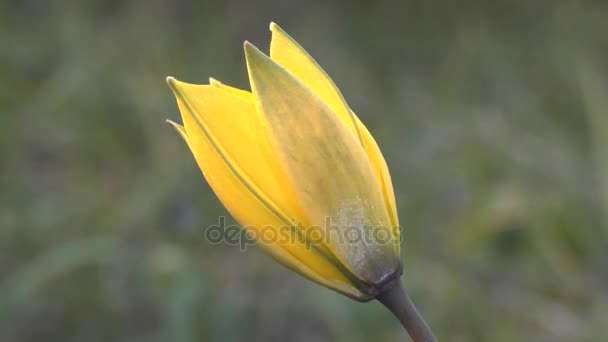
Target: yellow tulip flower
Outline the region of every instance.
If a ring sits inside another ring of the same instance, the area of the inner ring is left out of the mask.
[[[233,88],[211,78],[209,85],[188,84],[168,77],[167,82],[175,95],[184,125],[171,122],[187,143],[205,178],[219,199],[244,230],[269,254],[283,265],[320,284],[359,301],[367,301],[378,297],[386,286],[399,279],[402,272],[400,257],[400,231],[392,184],[386,163],[376,142],[367,129],[346,103],[341,93],[324,71],[302,47],[276,24],[271,23],[272,38],[269,57],[246,41],[244,46],[251,92]]]

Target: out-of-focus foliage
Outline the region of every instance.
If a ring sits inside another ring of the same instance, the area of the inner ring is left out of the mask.
[[[209,76],[242,87],[248,85],[241,42],[246,38],[262,48],[268,41],[267,23],[277,21],[313,54],[340,87],[348,102],[375,135],[391,168],[404,235],[405,283],[441,341],[603,341],[608,335],[608,6],[604,1],[360,1],[329,4],[325,1],[220,1],[11,1],[0,2],[0,341],[375,341],[404,339],[406,335],[395,319],[377,303],[360,304],[313,284],[284,269],[254,247],[242,254],[237,246],[213,245],[204,239],[204,228],[226,213],[204,181],[181,139],[162,120],[178,118],[176,106],[163,78],[168,74],[192,83],[205,83]]]

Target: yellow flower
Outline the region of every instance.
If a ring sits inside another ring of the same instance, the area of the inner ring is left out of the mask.
[[[373,137],[349,107],[333,82],[303,48],[276,24],[271,23],[272,38],[269,57],[246,41],[244,47],[252,92],[231,88],[211,78],[209,85],[197,85],[180,82],[170,77],[166,80],[176,96],[184,126],[171,122],[187,143],[208,183],[229,212],[262,248],[283,265],[320,284],[360,301],[375,299],[385,284],[401,276],[398,219],[390,176],[384,159]]]

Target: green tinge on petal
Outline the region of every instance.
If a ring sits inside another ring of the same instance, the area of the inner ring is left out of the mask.
[[[333,81],[308,52],[277,24],[271,22],[270,27],[272,34],[270,50],[270,58],[289,72],[308,87],[332,109],[358,139],[365,150],[373,167],[378,183],[384,192],[385,204],[390,215],[396,242],[396,250],[399,255],[399,225],[393,189],[389,172],[382,154],[375,141],[367,129],[352,110],[348,106],[342,94]]]
[[[332,80],[311,56],[307,53],[305,49],[279,26],[273,22],[270,26],[272,37],[270,49],[270,58],[288,71],[297,79],[308,87],[331,108],[333,112],[337,114],[358,139],[361,143],[362,138],[354,116],[347,104],[343,96]]]
[[[263,117],[271,137],[270,143],[291,183],[301,207],[308,216],[310,224],[323,227],[326,234],[337,233],[328,243],[329,248],[350,271],[369,284],[378,284],[400,270],[400,261],[395,251],[391,224],[381,191],[364,150],[359,141],[351,134],[346,126],[322,100],[290,73],[250,44],[245,42],[245,51],[251,86],[258,110]],[[362,238],[352,241],[344,241],[344,232],[351,228]],[[371,232],[374,237],[383,236],[385,243],[380,245],[373,239],[365,239]],[[328,226],[327,218],[332,220]]]

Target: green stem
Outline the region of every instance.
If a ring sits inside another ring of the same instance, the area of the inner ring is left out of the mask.
[[[384,289],[376,298],[397,317],[414,342],[435,342],[437,341],[431,330],[407,294],[399,277],[385,287]]]

